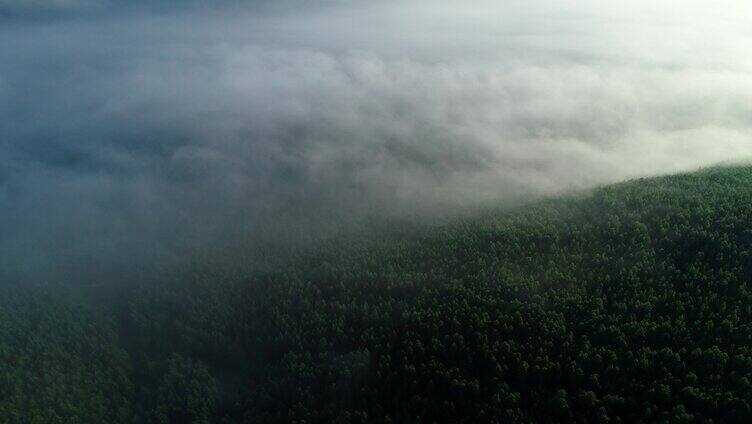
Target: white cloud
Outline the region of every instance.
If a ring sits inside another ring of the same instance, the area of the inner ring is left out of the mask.
[[[119,256],[125,250],[147,252],[143,245],[159,245],[169,251],[221,242],[233,237],[249,237],[285,217],[302,215],[304,210],[378,211],[451,209],[609,183],[629,178],[687,170],[752,155],[752,77],[750,7],[745,2],[706,2],[523,1],[475,3],[406,1],[358,3],[301,10],[281,7],[273,12],[214,12],[110,14],[39,22],[22,22],[0,28],[0,95],[9,100],[0,109],[0,160],[7,165],[0,201],[13,210],[3,220],[7,237],[0,247],[24,257],[34,251],[54,258],[61,246],[78,245],[83,258]],[[59,206],[50,220],[49,204]]]

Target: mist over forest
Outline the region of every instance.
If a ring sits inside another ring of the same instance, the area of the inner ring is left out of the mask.
[[[618,2],[511,1],[505,2],[349,1],[218,2],[32,1],[2,0],[0,4],[0,267],[7,278],[105,278],[111,272],[203,253],[239,243],[326,236],[346,222],[392,216],[421,220],[487,205],[514,205],[539,196],[585,189],[630,178],[690,170],[751,155],[752,91],[748,6],[742,2]]]
[[[738,0],[619,1],[287,0],[0,0],[0,422],[5,423],[597,423],[752,423],[752,55],[752,4]]]

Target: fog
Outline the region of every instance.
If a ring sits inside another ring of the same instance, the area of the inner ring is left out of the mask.
[[[631,178],[677,172],[752,157],[752,5],[742,1],[570,2],[547,0],[494,2],[396,1],[171,2],[0,0],[0,277],[9,280],[106,280],[127,272],[256,240],[305,239],[340,230],[347,221],[381,216],[426,218],[487,205],[515,205],[527,199],[594,187]]]

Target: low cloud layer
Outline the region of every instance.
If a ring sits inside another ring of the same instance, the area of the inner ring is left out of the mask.
[[[461,2],[392,1],[375,5],[364,2],[285,3],[272,9],[257,3],[228,2],[208,7],[192,1],[190,7],[125,9],[116,2],[35,2],[36,12],[68,7],[70,12],[47,19],[33,19],[15,1],[0,0],[6,18],[0,25],[0,262],[5,278],[34,275],[49,278],[103,278],[119,269],[128,269],[241,240],[268,238],[285,231],[304,238],[318,226],[336,227],[340,217],[370,214],[427,214],[488,204],[511,204],[525,197],[585,188],[635,177],[670,173],[752,156],[752,37],[749,7],[742,2],[665,2],[661,7],[647,3],[528,1],[466,5]]]

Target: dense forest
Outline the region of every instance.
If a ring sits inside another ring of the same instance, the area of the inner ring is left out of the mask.
[[[0,423],[73,423],[394,422],[750,422],[752,410],[752,167],[729,167],[673,176],[638,180],[542,201],[516,209],[489,210],[439,225],[393,223],[274,254],[256,273],[198,265],[128,284],[73,288],[70,284],[14,285],[11,281],[0,286]]]

